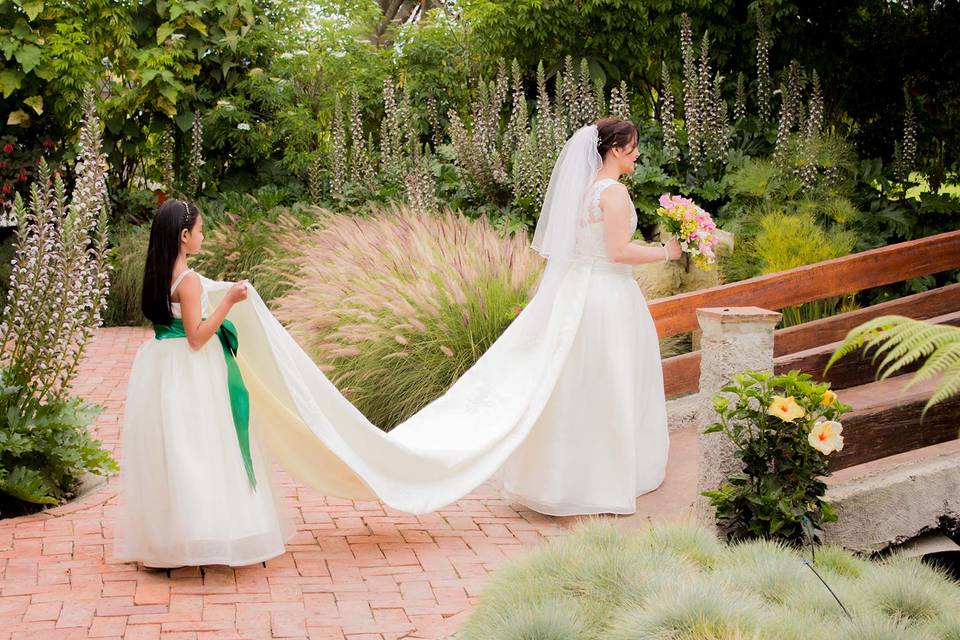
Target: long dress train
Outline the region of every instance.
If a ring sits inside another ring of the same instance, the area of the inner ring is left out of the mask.
[[[379,499],[393,508],[410,513],[430,512],[455,501],[493,477],[508,494],[538,510],[558,514],[634,511],[634,496],[657,487],[663,478],[668,446],[663,389],[656,332],[640,290],[630,276],[630,267],[610,262],[602,245],[602,225],[595,220],[598,191],[607,185],[597,183],[578,234],[575,261],[560,273],[555,296],[537,294],[488,351],[442,396],[386,435],[369,422],[332,384],[276,320],[252,288],[247,302],[234,307],[230,315],[241,336],[238,360],[262,427],[255,434],[277,461],[302,482],[330,495],[356,499]],[[204,282],[215,303],[230,283]]]

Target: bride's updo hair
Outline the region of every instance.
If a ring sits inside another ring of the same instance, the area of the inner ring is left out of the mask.
[[[598,152],[601,158],[605,158],[607,152],[614,148],[625,148],[638,141],[638,130],[632,122],[615,118],[601,118],[595,122],[598,132]]]

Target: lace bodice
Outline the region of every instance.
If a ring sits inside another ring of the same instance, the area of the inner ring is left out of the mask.
[[[595,182],[588,191],[582,211],[578,226],[575,248],[575,255],[590,258],[609,258],[604,238],[603,221],[603,212],[599,204],[602,191],[618,181],[606,178]],[[638,220],[636,212],[631,201],[631,228],[636,228]]]
[[[208,293],[204,287],[201,294],[201,313],[204,318],[208,316],[210,306]],[[171,296],[187,274],[192,272],[192,269],[186,269],[177,277],[171,287]],[[174,318],[182,319],[181,307],[179,303],[171,301],[171,311]]]

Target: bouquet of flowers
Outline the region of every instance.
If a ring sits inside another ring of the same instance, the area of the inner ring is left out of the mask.
[[[706,269],[717,261],[715,250],[720,241],[716,226],[709,213],[692,201],[679,195],[664,194],[659,199],[660,207],[656,210],[662,219],[667,232],[677,237],[684,252],[690,255],[697,266]]]

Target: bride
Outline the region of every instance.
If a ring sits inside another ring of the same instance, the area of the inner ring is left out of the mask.
[[[370,423],[330,382],[275,319],[251,287],[247,304],[234,306],[229,316],[239,331],[238,359],[251,400],[251,433],[278,462],[302,482],[330,495],[354,499],[378,499],[402,512],[423,513],[451,504],[491,478],[507,496],[540,512],[556,515],[635,512],[635,496],[655,489],[663,480],[668,444],[664,391],[656,331],[642,294],[631,275],[631,265],[679,258],[680,248],[675,240],[653,247],[630,242],[638,221],[627,191],[617,179],[635,169],[637,130],[630,122],[608,119],[581,128],[568,140],[554,168],[532,246],[547,258],[547,267],[535,296],[488,351],[443,395],[387,434]],[[213,306],[229,290],[230,284],[203,280]]]
[[[549,260],[544,285],[563,274],[566,283],[581,282],[585,297],[577,330],[568,356],[543,412],[528,436],[506,462],[499,479],[506,494],[539,512],[552,515],[600,513],[633,514],[636,496],[656,489],[663,481],[668,449],[667,421],[657,332],[641,292],[632,275],[632,265],[680,258],[680,244],[674,239],[665,246],[648,247],[630,241],[637,226],[637,216],[626,187],[618,181],[622,174],[635,171],[637,131],[632,122],[606,118],[573,134],[556,165],[532,246]],[[574,288],[569,286],[555,295],[574,295]]]

